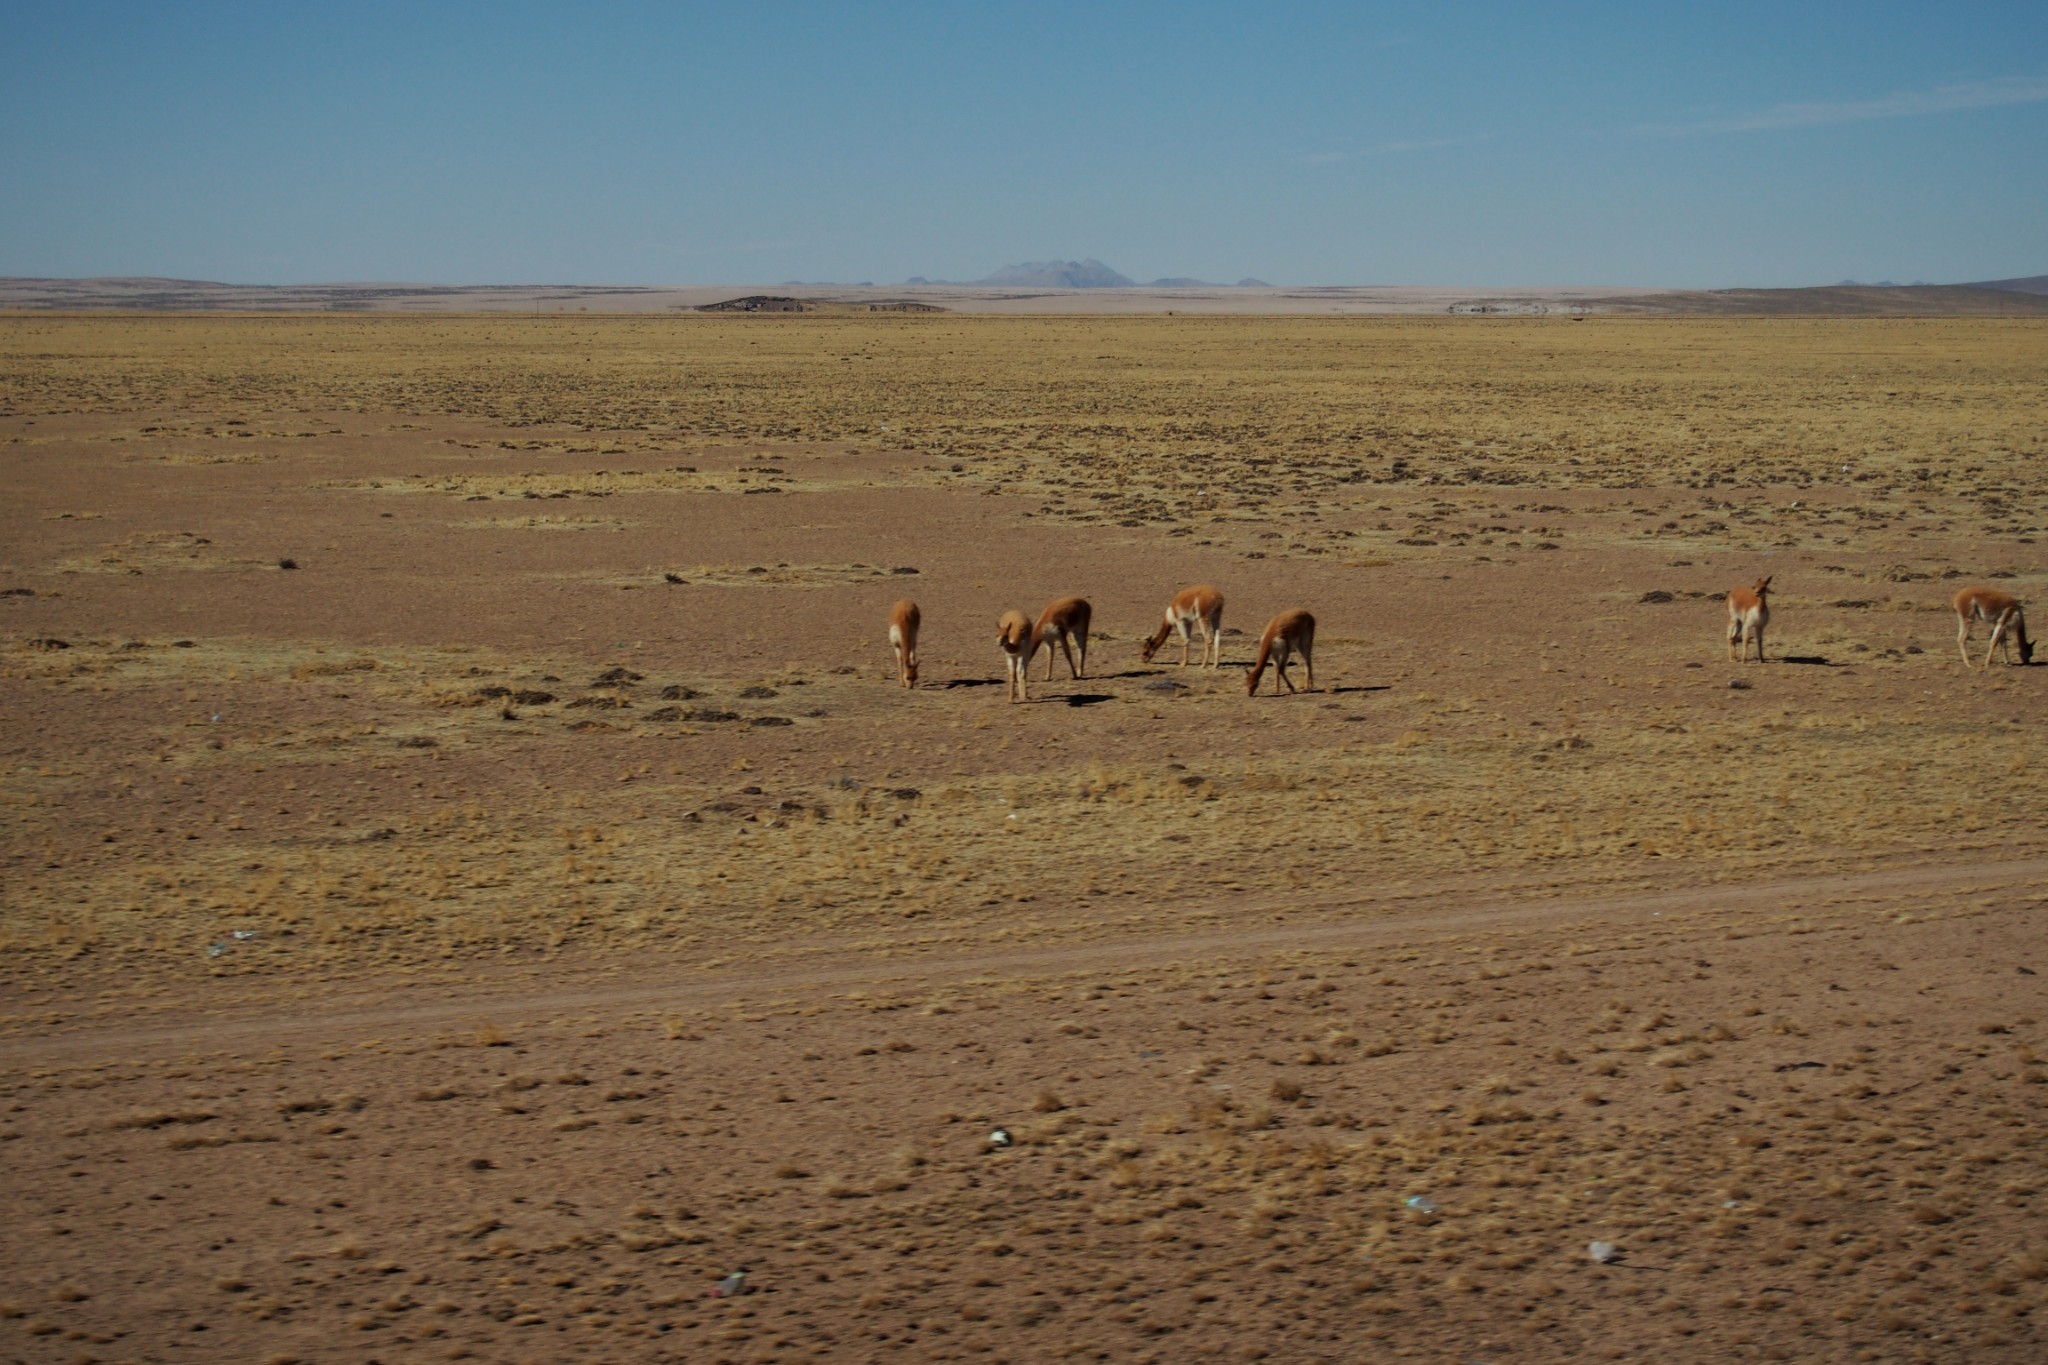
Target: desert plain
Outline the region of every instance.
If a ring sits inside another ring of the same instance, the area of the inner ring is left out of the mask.
[[[782,316],[4,316],[0,339],[0,1360],[46,1362],[2039,1360],[2048,1349],[2043,910],[2048,884],[2041,668],[1963,665],[1948,598],[1983,582],[2048,612],[2048,321],[1992,318]],[[1095,606],[1086,678],[1035,670],[1029,703],[1006,703],[995,618],[1075,592]],[[1243,675],[1263,621],[1290,606],[1316,613],[1315,690],[1248,698]],[[1222,669],[1138,651],[1175,589],[1204,581],[1226,594]],[[1728,661],[1723,593],[1771,575],[1767,663]],[[883,625],[899,596],[922,605],[921,686],[897,687]]]

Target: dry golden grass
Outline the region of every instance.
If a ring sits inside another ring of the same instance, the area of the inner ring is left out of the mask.
[[[908,747],[873,678],[809,662],[630,660],[644,679],[595,689],[587,657],[478,639],[461,645],[205,634],[191,649],[136,648],[114,631],[55,650],[10,634],[0,678],[60,716],[108,715],[105,744],[35,749],[0,775],[10,859],[0,954],[128,971],[246,928],[209,966],[219,973],[423,965],[493,953],[669,946],[726,961],[806,935],[981,944],[1157,926],[1184,894],[1370,913],[1376,890],[1453,875],[1518,881],[1680,878],[1895,851],[2034,848],[2048,808],[2019,750],[1986,738],[2009,718],[1932,702],[1959,684],[1942,603],[1948,575],[2005,570],[2037,589],[2048,327],[2032,321],[1077,319],[817,316],[794,318],[13,318],[0,321],[0,415],[18,474],[89,447],[128,469],[213,478],[250,461],[361,519],[402,500],[434,507],[452,563],[477,539],[555,530],[626,536],[665,498],[721,508],[773,487],[824,499],[865,488],[991,500],[989,516],[1054,522],[1155,563],[1198,550],[1373,603],[1457,569],[1569,594],[1558,618],[1497,640],[1453,598],[1406,658],[1382,639],[1329,626],[1319,656],[1336,685],[1398,681],[1388,693],[1247,712],[1233,669],[1167,697],[1121,685],[1114,705],[1068,711],[1059,727],[985,704],[988,693],[936,694]],[[1786,584],[1775,643],[1856,664],[1864,684],[1807,670],[1796,692],[1728,713],[1713,603],[1685,566],[1771,552],[1807,565]],[[38,532],[96,546],[49,556],[25,540],[9,571],[245,584],[279,562],[170,527],[114,526],[67,491],[31,508]],[[898,583],[880,552],[840,559],[764,548],[761,559],[555,570],[578,591],[739,588],[787,604]],[[318,791],[377,791],[342,807],[318,838],[282,820]],[[1637,626],[1691,614],[1693,675]],[[2026,706],[2028,674],[1972,680],[1992,713]],[[1130,653],[1130,624],[1103,620],[1100,658]],[[262,719],[217,732],[192,722],[219,708]]]

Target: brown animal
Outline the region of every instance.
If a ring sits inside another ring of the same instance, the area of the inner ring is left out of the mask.
[[[1006,657],[1010,701],[1028,701],[1028,666],[1034,652],[1035,636],[1030,619],[1021,612],[1013,609],[1003,613],[999,621],[998,642]]]
[[[888,638],[895,654],[901,685],[907,688],[915,688],[918,680],[919,664],[917,653],[917,642],[921,619],[920,610],[914,601],[904,598],[893,605],[889,615]]]
[[[1262,636],[1255,661],[1247,676],[1247,695],[1256,695],[1270,656],[1276,664],[1276,693],[1283,682],[1290,693],[1298,690],[1286,674],[1291,653],[1298,652],[1307,671],[1307,688],[1314,690],[1312,655],[1315,627],[1315,618],[1305,610],[1295,609],[1276,615],[1267,625]]]
[[[1093,608],[1084,598],[1075,596],[1059,599],[1045,608],[1033,629],[1032,654],[1042,645],[1048,652],[1047,682],[1051,680],[1055,663],[1052,646],[1055,638],[1065,653],[1072,677],[1078,680],[1085,675],[1087,638]],[[1075,659],[1075,645],[1079,648],[1079,664]]]
[[[1182,648],[1181,667],[1187,667],[1191,633],[1199,627],[1203,636],[1202,666],[1212,666],[1220,667],[1221,622],[1224,597],[1213,585],[1202,584],[1187,588],[1176,594],[1166,608],[1163,622],[1141,648],[1141,658],[1149,663],[1171,633],[1178,632]]]
[[[2007,664],[2011,663],[2009,645],[2018,644],[2022,666],[2031,664],[2034,650],[2033,642],[2027,637],[2022,606],[2013,596],[1983,586],[1963,588],[1952,601],[1958,618],[1959,649],[1966,667],[1972,667],[1967,644],[1972,627],[1976,621],[1986,622],[1992,629],[1983,667],[1988,670],[1993,652],[1998,652]]]
[[[1766,595],[1773,576],[1767,575],[1748,588],[1739,587],[1729,590],[1726,596],[1729,617],[1728,634],[1730,661],[1747,662],[1749,641],[1755,641],[1757,662],[1764,663],[1764,631],[1770,616]]]

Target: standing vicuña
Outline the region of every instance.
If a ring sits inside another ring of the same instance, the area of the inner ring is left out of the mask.
[[[1141,648],[1142,659],[1149,663],[1171,633],[1178,632],[1182,648],[1181,668],[1187,666],[1191,634],[1198,627],[1204,640],[1201,664],[1220,667],[1221,623],[1224,596],[1213,585],[1202,584],[1187,588],[1176,594],[1167,607],[1163,622]]]
[[[1958,643],[1966,667],[1972,667],[1967,644],[1973,624],[1981,620],[1992,626],[1984,666],[1988,670],[1993,652],[1998,652],[2007,663],[2011,662],[2008,645],[2017,642],[2022,665],[2031,664],[2034,647],[2027,635],[2021,604],[2012,596],[1984,586],[1973,586],[1961,590],[1952,601],[1958,618]]]
[[[1739,587],[1729,590],[1726,596],[1729,617],[1728,634],[1730,661],[1747,662],[1749,641],[1755,640],[1757,662],[1764,662],[1764,631],[1770,616],[1766,595],[1773,575],[1767,575],[1748,588]]]
[[[1022,613],[1013,609],[1003,613],[999,621],[998,646],[1005,652],[1010,701],[1028,701],[1028,669],[1035,638],[1030,619]]]
[[[1255,696],[1270,656],[1276,665],[1276,694],[1279,689],[1278,684],[1284,683],[1290,693],[1298,690],[1287,676],[1288,663],[1292,653],[1298,652],[1306,669],[1308,690],[1314,690],[1312,654],[1316,620],[1308,611],[1296,609],[1275,615],[1264,630],[1255,661],[1247,676],[1247,693]]]
[[[889,615],[888,638],[895,653],[901,685],[912,689],[917,686],[919,667],[917,644],[921,615],[918,605],[910,599],[903,599],[893,605]]]
[[[1067,657],[1073,679],[1084,677],[1087,652],[1087,640],[1092,608],[1085,598],[1074,596],[1060,599],[1045,608],[1039,617],[1032,634],[1032,655],[1041,643],[1048,652],[1047,682],[1051,680],[1055,663],[1053,645],[1055,638]],[[1075,660],[1075,645],[1079,648],[1079,664]]]

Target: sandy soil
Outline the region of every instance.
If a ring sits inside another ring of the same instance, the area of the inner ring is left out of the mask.
[[[549,333],[546,363],[475,323],[440,334],[8,323],[0,422],[0,1154],[0,1359],[342,1361],[2040,1359],[2048,1284],[2042,1190],[2044,809],[2035,751],[2040,669],[1962,670],[1945,597],[1970,577],[2040,600],[2039,335],[1951,324],[1743,333],[1712,327],[1400,333],[1361,360],[1355,333],[1128,330],[763,330],[738,320],[685,334]],[[1030,705],[1003,702],[994,617],[1078,590],[1096,605],[1088,678],[1036,677]],[[1137,645],[1176,586],[1206,578],[1228,594],[1224,670],[1141,663]],[[1296,604],[1318,613],[1317,692],[1247,699],[1241,674],[1263,619]],[[1720,592],[1773,572],[1770,664],[1725,662]],[[924,687],[894,687],[881,622],[902,594],[924,607]],[[1354,374],[1398,435],[1342,456]],[[1221,430],[1230,463],[1180,483],[1181,432]],[[1114,346],[1130,419],[1071,371]],[[974,354],[957,401],[917,366],[937,345]],[[474,411],[465,384],[497,403],[582,404],[583,421]],[[622,421],[638,390],[717,413]],[[1572,398],[1521,367],[1573,345]],[[1706,354],[1707,386],[1749,395],[1724,418],[1686,393]],[[647,378],[654,353],[697,387]]]

